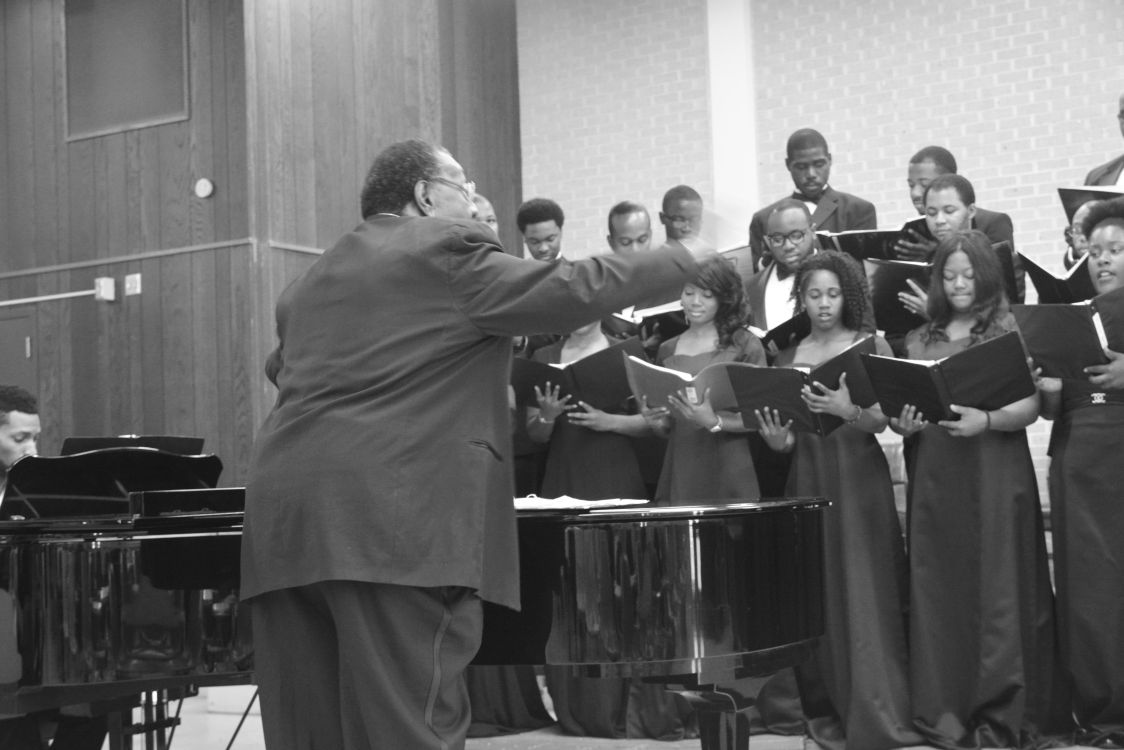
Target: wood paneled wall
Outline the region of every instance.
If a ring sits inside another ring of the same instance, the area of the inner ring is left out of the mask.
[[[254,201],[264,234],[280,242],[325,248],[360,221],[359,193],[372,158],[389,143],[416,136],[448,147],[512,226],[520,193],[521,169],[519,134],[517,47],[514,0],[332,0],[274,0],[248,4],[250,116],[254,184],[261,188]]]
[[[7,210],[0,235],[5,251],[0,257],[0,273],[246,237],[248,233],[243,24],[239,0],[189,0],[190,117],[187,121],[70,142],[66,142],[64,89],[63,0],[6,0],[2,5],[3,65],[0,83],[3,105],[4,170],[0,170]],[[195,198],[190,189],[198,177],[209,177],[218,187],[210,199]]]
[[[0,301],[88,289],[97,275],[117,280],[118,301],[104,304],[89,297],[32,303],[45,453],[56,452],[64,436],[76,434],[165,433],[201,435],[226,464],[223,484],[243,483],[254,433],[275,397],[262,372],[264,357],[274,345],[273,304],[284,286],[314,262],[316,253],[359,222],[358,195],[370,159],[385,145],[405,137],[421,137],[448,145],[506,217],[511,242],[520,177],[514,0],[188,0],[191,103],[188,121],[66,143],[64,114],[63,0],[4,0],[0,10]],[[124,275],[142,273],[142,295],[123,297]],[[216,183],[214,196],[200,200],[190,190],[200,176]]]

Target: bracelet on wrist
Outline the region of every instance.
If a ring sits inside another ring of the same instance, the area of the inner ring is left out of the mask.
[[[555,421],[555,418],[548,419],[544,418],[540,413],[536,418],[539,423],[545,425],[553,425]]]
[[[844,418],[844,422],[848,424],[853,424],[857,422],[861,417],[863,412],[863,408],[858,405],[854,405],[855,410],[852,416]]]
[[[723,425],[722,420],[720,416],[716,415],[716,422],[712,427],[707,428],[709,432],[714,433],[718,433],[723,431]]]

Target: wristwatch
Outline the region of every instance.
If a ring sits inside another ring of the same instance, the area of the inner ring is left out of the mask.
[[[707,430],[712,433],[719,433],[723,431],[723,425],[721,417],[716,416],[717,422],[711,427]]]

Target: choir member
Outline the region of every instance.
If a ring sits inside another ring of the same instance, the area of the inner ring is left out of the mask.
[[[1023,747],[1067,726],[1062,684],[1056,658],[1053,605],[1038,492],[1025,430],[1038,416],[1038,396],[1032,395],[990,411],[959,405],[951,407],[961,418],[933,423],[909,404],[890,420],[893,429],[904,436],[919,435],[910,486],[910,694],[915,726],[929,744],[944,748]],[[941,231],[928,292],[928,323],[906,335],[905,350],[910,359],[937,360],[1015,328],[1004,293],[1000,264],[985,234],[951,230]],[[925,205],[939,208],[943,223],[962,225],[958,218],[970,210],[971,200],[949,200],[934,181]]]
[[[877,403],[865,409],[853,403],[844,374],[835,390],[818,383],[804,389],[801,395],[811,412],[837,415],[846,423],[824,437],[808,432],[794,432],[768,409],[757,414],[762,436],[773,450],[794,451],[787,496],[824,496],[833,503],[825,514],[824,536],[826,631],[812,659],[798,668],[801,700],[810,737],[822,748],[881,750],[919,744],[921,739],[911,726],[907,672],[905,617],[908,572],[888,464],[875,435],[883,431],[888,422]],[[810,334],[778,355],[774,366],[816,367],[869,335],[861,330],[868,298],[863,270],[850,256],[829,250],[807,259],[796,274],[793,295],[798,311],[810,318]],[[890,357],[889,344],[877,337],[877,352]]]
[[[941,175],[957,173],[957,162],[952,153],[940,146],[929,146],[920,150],[911,157],[907,171],[907,180],[911,201],[919,214],[926,215],[924,197],[931,183]],[[1008,214],[975,206],[969,227],[983,232],[994,245],[1006,241],[1014,253],[1013,224]],[[935,249],[936,241],[914,236],[913,238],[900,240],[895,249],[899,257],[908,260],[930,260]],[[1025,293],[1024,273],[1017,254],[1013,258],[1019,302],[1023,300]]]
[[[1084,184],[1089,185],[1103,185],[1124,187],[1124,153],[1095,168],[1087,174]],[[1124,134],[1124,94],[1120,94],[1118,101],[1117,123],[1123,136]]]
[[[1093,202],[1089,201],[1077,207],[1072,216],[1070,223],[1064,230],[1064,236],[1066,244],[1066,249],[1063,256],[1063,265],[1067,270],[1076,264],[1087,253],[1088,240],[1084,233],[1083,226]]]
[[[468,737],[484,737],[536,730],[554,723],[544,704],[534,668],[528,665],[471,665],[465,669],[465,681],[471,709],[471,723],[468,730]],[[516,404],[514,392],[509,385],[509,410],[512,416],[513,468],[515,495],[524,496],[537,492],[545,458],[543,446],[529,438],[525,428],[527,406]],[[472,197],[477,210],[476,219],[489,227],[498,239],[498,220],[491,200],[476,192]]]
[[[924,213],[929,230],[938,243],[948,236],[973,229],[977,212],[975,191],[970,181],[959,174],[940,174],[930,181],[923,194]],[[899,297],[907,308],[923,317],[927,315],[925,293],[920,289],[917,294],[901,293]],[[1021,264],[1015,267],[1016,278],[1015,283],[1021,297],[1024,283]],[[989,237],[989,247],[993,246]]]
[[[1109,365],[1095,366],[1087,379],[1040,378],[1043,417],[1056,420],[1051,438],[1049,485],[1062,659],[1072,686],[1073,714],[1078,724],[1076,744],[1104,748],[1124,748],[1124,591],[1124,554],[1118,541],[1124,534],[1124,516],[1119,509],[1120,489],[1124,482],[1124,360],[1114,351]],[[1116,199],[1088,205],[1081,235],[1088,235],[1089,272],[1099,295],[1124,288],[1124,200]]]
[[[541,493],[545,498],[566,495],[587,500],[646,497],[646,489],[631,437],[651,432],[643,415],[627,413],[626,404],[607,412],[581,401],[575,403],[554,384],[547,383],[544,390],[536,389],[537,406],[528,410],[527,433],[535,440],[548,443],[546,466]],[[611,738],[652,738],[668,740],[680,739],[687,735],[690,710],[685,701],[659,686],[628,679],[574,677],[567,667],[546,667],[547,684],[559,724],[567,734]],[[534,359],[545,363],[566,365],[608,348],[612,344],[596,321],[578,329],[559,342],[535,351]]]
[[[739,412],[715,412],[706,391],[693,400],[685,390],[672,397],[669,405],[648,404],[643,413],[655,431],[670,438],[656,496],[656,503],[668,505],[687,504],[703,500],[743,499],[759,497],[757,477],[744,433],[748,431]],[[713,363],[734,361],[765,365],[766,357],[760,341],[748,331],[745,296],[740,276],[726,259],[714,255],[701,263],[697,277],[683,288],[681,299],[689,329],[660,345],[656,364],[694,374]]]
[[[793,132],[787,140],[785,166],[791,177],[795,190],[790,197],[804,203],[811,214],[811,218],[817,230],[836,232],[847,230],[873,229],[877,227],[876,211],[873,204],[859,197],[835,189],[829,182],[833,160],[824,135],[807,127]],[[749,241],[755,271],[773,260],[765,243],[766,223],[777,204],[773,203],[754,213],[749,228]]]

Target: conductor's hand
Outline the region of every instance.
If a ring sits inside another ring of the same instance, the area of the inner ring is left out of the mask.
[[[912,405],[907,404],[903,406],[900,416],[890,418],[890,425],[892,430],[903,437],[908,437],[921,431],[925,427],[927,423],[924,419],[924,415]]]
[[[718,418],[710,403],[710,390],[706,389],[703,393],[702,400],[694,401],[686,390],[681,390],[669,397],[672,410],[682,418],[691,422],[696,426],[703,429],[708,429],[716,423]]]
[[[579,402],[576,409],[569,412],[568,419],[571,424],[578,425],[594,431],[601,432],[612,431],[615,426],[614,422],[616,416],[595,408],[584,402]]]
[[[937,245],[937,241],[923,238],[919,236],[910,229],[905,232],[911,239],[902,238],[895,245],[894,250],[899,259],[912,261],[926,261],[931,258]]]
[[[853,416],[855,412],[855,406],[852,402],[846,382],[846,373],[841,373],[839,387],[833,391],[820,383],[816,382],[802,388],[801,395],[803,401],[813,413],[825,413],[834,415],[844,419]]]
[[[1124,389],[1124,354],[1107,349],[1105,349],[1105,353],[1109,360],[1108,364],[1090,366],[1085,368],[1085,373],[1089,375],[1089,382],[1096,386],[1107,389]]]
[[[950,409],[962,417],[957,421],[943,420],[936,423],[941,427],[947,430],[950,435],[956,437],[972,437],[987,431],[989,424],[989,419],[985,411],[971,407],[951,405]]]
[[[759,433],[767,445],[773,450],[779,452],[787,452],[793,447],[795,440],[791,427],[793,422],[790,418],[787,423],[782,423],[779,411],[765,407],[754,412],[759,426]]]
[[[538,404],[541,418],[548,422],[553,421],[563,413],[573,408],[568,402],[571,397],[570,395],[560,396],[560,386],[553,385],[548,381],[545,385],[545,392],[540,390],[538,386],[533,387]]]

